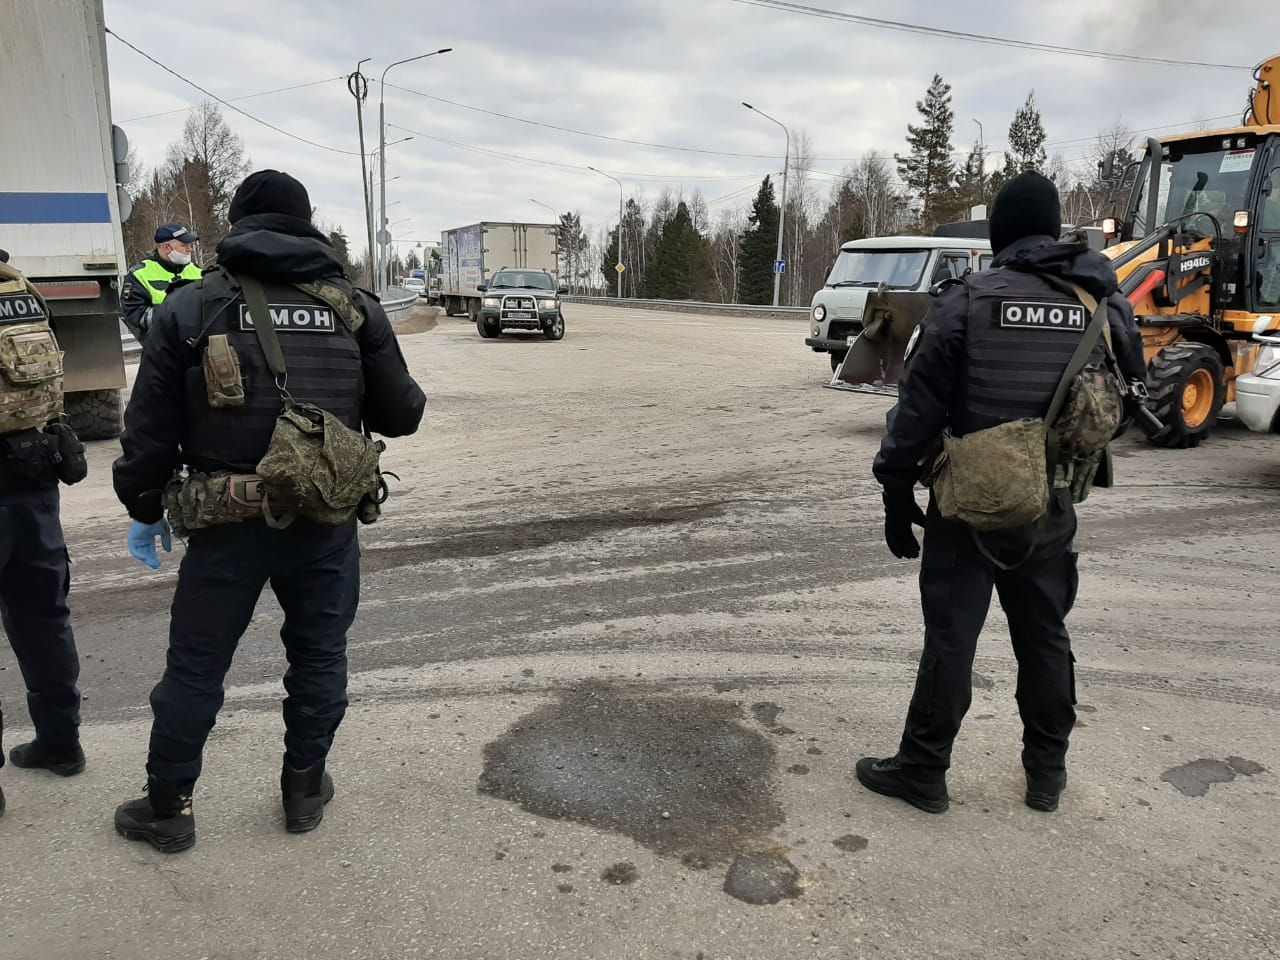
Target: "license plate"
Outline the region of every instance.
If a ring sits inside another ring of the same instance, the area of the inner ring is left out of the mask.
[[[507,311],[507,317],[513,319],[533,319],[533,314],[528,311]]]

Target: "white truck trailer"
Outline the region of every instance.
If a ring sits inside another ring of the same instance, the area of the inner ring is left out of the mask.
[[[36,4],[3,0],[10,13],[0,29],[0,87],[4,92],[3,178],[0,182],[0,247],[10,252],[11,262],[37,286],[50,305],[55,333],[64,353],[66,410],[82,439],[117,437],[120,431],[120,392],[125,383],[118,296],[119,278],[127,268],[121,232],[121,204],[127,217],[130,201],[119,184],[127,179],[127,140],[110,122],[102,0],[41,0]]]
[[[441,304],[448,316],[466,315],[474,322],[479,319],[483,294],[477,286],[487,283],[491,275],[504,268],[541,270],[551,274],[559,285],[557,237],[559,232],[554,224],[482,222],[478,224],[442,231],[442,247]]]

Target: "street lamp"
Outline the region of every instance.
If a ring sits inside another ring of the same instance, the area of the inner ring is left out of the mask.
[[[782,191],[776,253],[774,268],[774,281],[773,306],[779,306],[781,274],[779,270],[779,265],[783,259],[783,248],[789,166],[790,142],[789,129],[781,122],[746,102],[742,102],[743,106],[773,122],[783,129],[786,136],[786,151],[784,155],[783,186]]]
[[[549,210],[553,214],[554,222],[556,226],[556,250],[555,248],[556,260],[557,284],[559,284],[561,275],[559,254],[560,250],[559,238],[560,230],[560,219],[556,210],[550,206],[530,197],[530,202]]]
[[[979,197],[985,206],[985,146],[982,122],[973,117],[973,122],[978,126],[979,132],[980,161],[979,174]]]
[[[618,259],[617,268],[621,268],[623,264],[623,207],[624,203],[622,182],[613,176],[593,167],[588,167],[588,169],[612,180],[618,184],[620,193],[619,208],[618,241]],[[622,269],[617,269],[617,287],[616,294],[618,299],[622,299]]]
[[[380,274],[378,260],[377,249],[374,245],[374,239],[373,206],[372,202],[374,173],[381,167],[378,150],[370,151],[371,162],[366,185],[366,197],[368,201],[366,205],[367,229],[369,239],[370,281],[376,288],[377,278]],[[391,147],[412,140],[412,135],[388,143],[384,146]],[[388,178],[388,182],[398,179],[398,177]]]
[[[391,68],[403,64],[450,52],[452,48],[442,48],[442,49],[391,63],[384,70],[381,76],[380,85],[379,124],[380,153],[382,172],[381,201],[382,211],[381,221],[384,225],[383,230],[387,230],[385,212],[385,161],[386,139],[385,106],[385,77]]]
[[[374,264],[374,241],[371,182],[371,174],[368,169],[363,124],[363,105],[367,97],[367,79],[362,73],[360,69],[364,62],[368,62],[372,58],[364,58],[358,62],[356,71],[347,78],[349,91],[356,100],[359,138],[362,167],[362,186],[366,218],[367,239],[369,255],[369,281],[377,274]]]

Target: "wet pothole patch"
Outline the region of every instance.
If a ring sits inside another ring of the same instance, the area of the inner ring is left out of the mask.
[[[775,793],[776,750],[769,737],[744,725],[740,707],[717,699],[671,695],[644,689],[617,689],[599,680],[568,687],[557,700],[523,717],[485,748],[479,791],[509,801],[536,815],[580,823],[623,834],[661,855],[679,858],[688,867],[701,870],[731,861],[748,864],[737,868],[741,882],[726,885],[727,892],[743,889],[756,898],[769,871],[749,858],[767,856],[769,834],[786,819]],[[788,890],[787,869],[776,864],[778,890]],[[768,853],[776,860],[786,861],[780,853]],[[777,902],[766,898],[746,902]]]
[[[1265,772],[1265,768],[1260,764],[1244,758],[1232,756],[1224,760],[1198,759],[1168,770],[1161,775],[1162,780],[1170,784],[1182,794],[1189,797],[1201,797],[1206,795],[1212,785],[1227,783],[1239,776],[1252,776]]]

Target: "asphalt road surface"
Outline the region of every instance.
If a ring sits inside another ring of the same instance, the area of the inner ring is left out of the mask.
[[[170,858],[114,836],[110,813],[143,786],[149,691],[163,667],[169,601],[182,545],[152,574],[126,555],[124,517],[109,488],[114,442],[91,447],[91,479],[64,494],[90,770],[73,781],[4,767],[9,810],[0,821],[0,957],[617,958],[1263,958],[1280,954],[1280,882],[1274,813],[1280,794],[1280,667],[1275,574],[1280,508],[1280,441],[1228,423],[1201,449],[1169,452],[1122,440],[1115,489],[1096,492],[1081,510],[1081,591],[1073,617],[1080,718],[1070,757],[1070,784],[1058,814],[1035,814],[1023,806],[1013,661],[998,607],[978,648],[974,704],[955,750],[949,813],[935,818],[861,790],[851,776],[856,758],[895,750],[921,640],[915,563],[894,560],[882,544],[879,496],[869,472],[889,401],[821,389],[829,365],[803,347],[804,323],[569,306],[563,342],[516,335],[485,341],[464,320],[421,315],[401,325],[403,350],[431,398],[420,436],[391,442],[383,464],[401,476],[377,526],[363,529],[363,602],[350,642],[352,704],[330,762],[339,793],[315,834],[286,836],[278,807],[280,614],[268,593],[241,645],[195,799],[199,844]],[[28,735],[17,666],[0,649],[0,684],[10,745]]]

